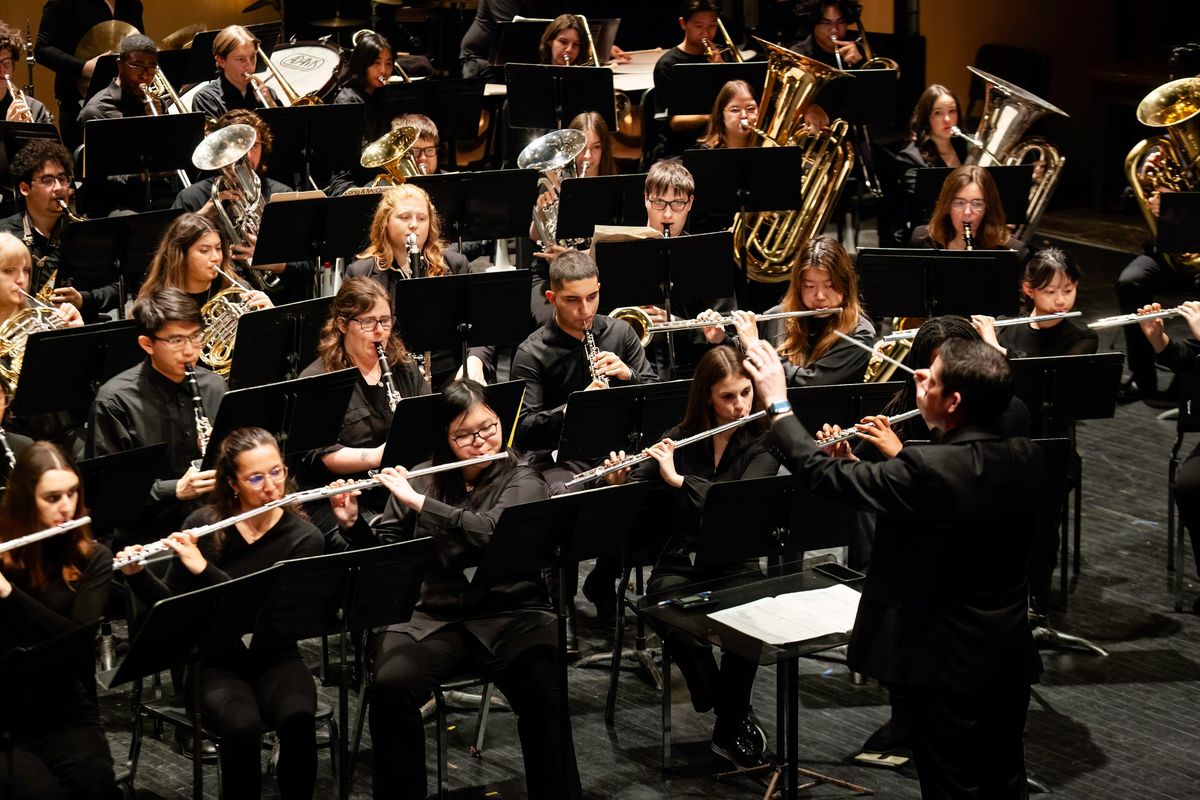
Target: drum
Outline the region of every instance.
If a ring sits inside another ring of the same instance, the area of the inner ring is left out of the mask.
[[[270,56],[271,62],[299,96],[312,95],[322,99],[334,88],[342,63],[342,51],[336,45],[318,42],[300,42],[277,46]],[[280,89],[275,79],[268,72],[267,82],[284,103],[288,104],[284,93]]]

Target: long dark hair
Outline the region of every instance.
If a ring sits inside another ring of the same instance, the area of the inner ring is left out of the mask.
[[[384,51],[394,52],[388,40],[383,36],[373,31],[368,31],[358,36],[350,56],[338,76],[337,81],[339,86],[348,86],[361,92],[365,91],[366,81],[366,74],[369,67],[375,63]]]
[[[929,237],[940,247],[945,248],[957,235],[950,215],[951,205],[959,191],[972,184],[980,186],[986,206],[982,225],[974,234],[976,249],[998,249],[1007,246],[1010,238],[1002,202],[994,181],[986,169],[976,165],[965,165],[957,168],[946,177],[928,225]]]
[[[795,365],[804,366],[811,365],[827,353],[839,340],[835,332],[850,333],[856,329],[862,309],[858,294],[857,275],[847,252],[837,240],[831,237],[818,237],[808,241],[804,246],[781,305],[783,311],[797,311],[806,310],[802,300],[803,270],[812,268],[828,272],[835,290],[843,295],[842,312],[829,319],[813,317],[788,318],[785,322],[785,339],[779,347],[779,354]],[[818,330],[822,332],[809,349],[809,332]]]
[[[581,112],[573,118],[568,127],[586,133],[590,131],[595,133],[602,145],[602,153],[600,163],[596,165],[590,165],[589,176],[606,176],[619,174],[612,153],[612,143],[610,130],[602,115],[598,111]]]
[[[756,93],[749,83],[743,80],[733,80],[725,83],[719,92],[714,102],[704,134],[697,140],[700,144],[715,148],[722,148],[727,145],[724,124],[724,109],[738,93],[745,93],[749,95],[757,102],[757,97]]]
[[[460,459],[451,448],[449,434],[453,422],[479,403],[498,415],[488,402],[483,385],[469,379],[451,382],[443,391],[439,417],[439,434],[435,437],[431,463],[435,465],[451,463]],[[431,475],[429,496],[451,505],[479,507],[487,500],[500,484],[500,478],[508,473],[514,466],[514,459],[493,462],[486,466],[469,495],[460,470],[452,470]],[[500,437],[504,440],[503,420],[501,420]]]
[[[322,329],[318,350],[324,369],[330,372],[355,366],[346,351],[343,339],[344,335],[338,328],[338,320],[343,321],[345,325],[356,324],[351,320],[370,310],[378,300],[387,301],[389,313],[395,315],[390,294],[371,278],[357,277],[345,281],[331,303],[328,317]],[[397,327],[393,326],[392,333],[384,343],[385,350],[389,364],[410,363],[412,359],[397,331]]]
[[[710,396],[712,387],[731,376],[751,379],[745,369],[743,359],[738,350],[729,345],[721,345],[708,350],[699,360],[692,379],[687,406],[679,427],[689,435],[715,427],[717,423]],[[762,419],[757,427],[765,427],[766,423]],[[756,395],[753,407],[758,407],[759,403]]]
[[[539,42],[539,56],[541,64],[550,64],[552,43],[559,33],[569,29],[575,31],[579,39],[580,51],[579,59],[572,66],[591,64],[591,56],[588,44],[590,34],[579,17],[573,14],[564,14],[557,17],[547,25]]]
[[[956,94],[944,85],[934,83],[927,87],[920,96],[915,106],[909,122],[909,135],[911,140],[916,143],[926,164],[933,165],[939,155],[930,135],[930,124],[929,119],[934,106],[942,97],[949,96],[954,100],[956,112],[961,123],[962,117],[961,104]],[[960,140],[956,137],[953,141],[956,151]]]
[[[932,365],[935,352],[949,339],[961,339],[971,341],[981,340],[980,336],[969,320],[963,317],[949,315],[930,318],[922,324],[913,340],[911,349],[905,363],[914,370],[927,369]],[[882,413],[892,416],[915,408],[916,398],[915,379],[909,374],[903,386],[887,404]],[[915,433],[924,429],[924,422],[917,417],[898,424],[893,429],[902,442],[912,437]]]
[[[227,273],[230,267],[229,244],[221,228],[206,216],[194,213],[184,213],[173,222],[164,233],[153,257],[144,281],[138,292],[138,299],[164,288],[184,289],[186,283],[188,250],[202,237],[211,233],[218,234],[224,254],[221,269]],[[213,282],[217,289],[224,289],[230,285],[225,275],[219,273]]]
[[[58,536],[0,554],[0,570],[14,583],[36,591],[45,591],[55,571],[61,573],[63,581],[73,590],[91,556],[92,548],[89,526],[83,526]],[[78,476],[78,472],[68,455],[51,442],[37,441],[19,455],[8,479],[7,490],[0,506],[0,541],[7,541],[40,530],[43,526],[39,518],[36,497],[37,485],[43,475],[53,469],[70,471]],[[74,518],[86,516],[82,482],[80,483]]]
[[[1035,290],[1047,287],[1059,274],[1063,274],[1071,282],[1077,284],[1082,281],[1082,272],[1074,260],[1064,251],[1055,247],[1047,247],[1035,251],[1026,264],[1021,283]],[[1023,311],[1032,315],[1034,309],[1032,299],[1021,290],[1021,306]]]

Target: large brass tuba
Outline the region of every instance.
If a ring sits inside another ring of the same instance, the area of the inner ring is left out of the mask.
[[[547,247],[557,242],[558,191],[563,179],[575,176],[575,159],[586,147],[586,135],[581,131],[568,128],[547,133],[527,145],[518,156],[517,164],[520,169],[535,169],[541,173],[538,183],[539,192],[553,194],[553,199],[542,206],[535,205],[533,212],[533,221],[543,247]]]
[[[1033,161],[1044,161],[1044,171],[1032,186],[1027,207],[1027,221],[1014,230],[1015,237],[1023,240],[1037,228],[1060,177],[1065,160],[1053,143],[1042,137],[1021,138],[1037,119],[1049,114],[1069,115],[1057,107],[1002,79],[974,67],[967,68],[985,82],[986,90],[983,113],[974,136],[955,131],[971,144],[964,163],[982,166],[1012,166],[1028,163],[1030,153],[1038,155]]]
[[[409,177],[423,174],[422,165],[417,162],[412,151],[418,137],[417,128],[409,126],[402,126],[391,131],[370,144],[362,153],[359,163],[365,168],[384,171],[374,179],[372,186],[391,186],[403,184]]]
[[[1126,175],[1152,234],[1157,234],[1157,218],[1149,208],[1149,198],[1161,187],[1177,191],[1193,192],[1200,191],[1200,77],[1190,77],[1169,82],[1155,89],[1142,100],[1135,113],[1143,125],[1163,129],[1165,135],[1148,138],[1134,146],[1125,159]],[[1173,253],[1164,255],[1175,268],[1200,269],[1200,253]]]
[[[764,283],[789,281],[803,245],[821,231],[828,222],[854,161],[853,147],[847,139],[849,125],[843,120],[835,120],[828,129],[813,132],[804,127],[804,113],[819,90],[829,81],[848,74],[756,37],[768,54],[768,70],[760,104],[759,128],[755,128],[755,143],[764,146],[803,146],[804,171],[799,188],[801,203],[797,211],[738,213],[734,226],[734,252],[737,259],[745,247],[748,279]]]

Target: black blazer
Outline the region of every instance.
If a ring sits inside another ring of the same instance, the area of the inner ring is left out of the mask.
[[[794,476],[819,497],[880,514],[875,543],[850,645],[848,663],[853,670],[888,682],[931,686],[955,692],[972,692],[1033,682],[1042,669],[1027,619],[1028,596],[1027,563],[1044,481],[1045,463],[1040,449],[1026,438],[1006,439],[988,429],[967,426],[935,439],[934,445],[905,447],[897,457],[877,464],[833,458],[818,449],[794,415],[776,421],[764,444]]]

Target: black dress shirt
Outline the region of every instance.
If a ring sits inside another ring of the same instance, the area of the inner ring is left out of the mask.
[[[997,329],[997,337],[1001,345],[1007,349],[1010,358],[1059,356],[1093,354],[1097,352],[1099,344],[1098,334],[1094,331],[1076,324],[1073,319],[1064,319],[1052,327],[1036,329],[1027,324],[1008,326]]]
[[[258,110],[264,107],[255,92],[253,85],[248,84],[244,94],[231,84],[222,73],[196,91],[191,101],[191,111],[201,113],[213,119],[218,119],[226,112],[233,109]],[[264,87],[275,99],[278,106],[278,95],[269,87]]]
[[[522,413],[517,425],[516,445],[521,450],[549,452],[557,447],[563,423],[565,406],[571,393],[583,390],[591,383],[590,367],[585,356],[584,343],[563,331],[553,319],[534,332],[519,346],[513,362],[512,377],[526,382]],[[657,376],[633,330],[627,323],[597,313],[592,329],[598,351],[615,353],[632,370],[629,381],[610,379],[611,386],[637,384],[655,381]]]
[[[115,0],[115,12],[111,12],[105,0],[48,0],[44,5],[35,47],[35,55],[38,63],[56,72],[54,88],[56,98],[77,101],[82,99],[74,82],[82,75],[84,61],[75,57],[74,53],[82,37],[97,24],[115,19],[129,23],[140,31],[144,31],[142,0]]]
[[[819,359],[808,366],[795,365],[784,358],[783,365],[789,386],[829,385],[862,382],[871,353],[840,339]],[[777,319],[759,323],[760,336],[778,349],[786,339],[786,319]],[[855,328],[849,335],[871,347],[875,336],[875,329],[867,317],[860,314]],[[831,318],[827,323],[810,317],[809,352],[827,325],[836,318]],[[765,313],[777,313],[783,310],[777,306]]]
[[[676,46],[663,53],[655,64],[653,75],[655,106],[655,113],[676,114],[671,109],[671,68],[677,64],[694,64],[707,63],[707,57],[702,53],[696,55],[688,54]],[[658,141],[654,150],[654,159],[659,160],[681,155],[685,150],[698,147],[697,140],[703,133],[703,127],[681,132],[671,130],[669,117],[657,122],[659,132]]]
[[[36,294],[60,264],[62,232],[66,224],[65,217],[60,219],[49,237],[42,234],[23,213],[18,213],[0,220],[0,231],[9,232],[25,243],[31,253],[33,264],[31,275],[30,291]],[[97,322],[100,315],[117,307],[120,300],[119,279],[108,283],[87,286],[83,283],[73,283],[74,287],[79,291],[83,300],[83,306],[80,310],[85,322]],[[56,285],[63,286],[62,277],[56,279]]]
[[[78,121],[81,127],[89,120],[98,119],[112,119],[147,115],[146,105],[143,100],[123,92],[118,79],[114,78],[107,87],[98,92],[88,101],[79,114]]]
[[[43,103],[39,100],[26,94],[25,99],[31,113],[33,123],[53,125],[53,120],[51,113]],[[0,120],[5,120],[9,109],[11,107],[13,100],[11,92],[8,92],[0,102]]]
[[[839,67],[834,53],[825,51],[815,40],[814,36],[811,34],[794,44],[789,48],[799,54],[819,61],[828,66],[837,69],[852,70],[858,67],[846,65]],[[858,47],[861,56],[861,47]]]

